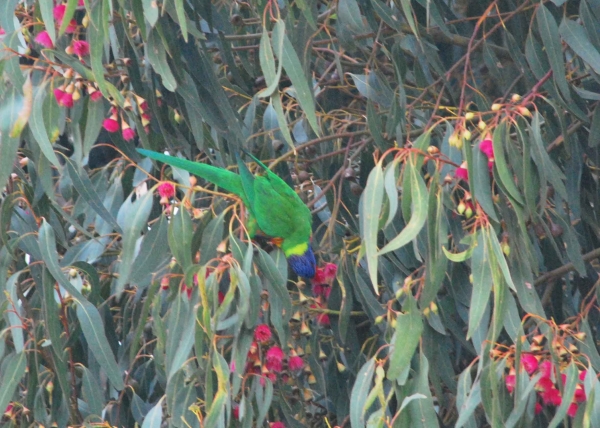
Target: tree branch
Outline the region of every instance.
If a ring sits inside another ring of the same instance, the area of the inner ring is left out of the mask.
[[[562,276],[571,271],[575,269],[574,264],[571,262],[544,274],[535,280],[534,285],[536,286],[540,285],[553,278]],[[597,248],[583,255],[584,263],[600,257],[600,248]]]

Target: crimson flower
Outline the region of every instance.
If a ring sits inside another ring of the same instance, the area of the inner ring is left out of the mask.
[[[536,402],[535,407],[535,413],[536,415],[542,412],[543,408],[541,404],[538,402]]]
[[[558,406],[562,403],[562,398],[560,394],[560,391],[554,387],[553,387],[541,393],[540,395],[543,401],[546,405]]]
[[[525,369],[528,374],[530,375],[537,370],[538,366],[538,362],[536,358],[533,354],[528,353],[524,353],[521,357],[521,363]]]
[[[488,158],[489,159],[493,159],[494,157],[494,153],[493,144],[491,139],[484,139],[484,140],[480,142],[479,147],[480,151],[485,154]]]
[[[116,119],[112,118],[106,118],[103,122],[103,128],[110,133],[112,133],[117,132],[120,128],[119,122]]]
[[[337,271],[337,265],[333,263],[327,263],[324,268],[324,272],[326,280],[329,280],[335,278]]]
[[[129,141],[133,140],[136,136],[136,132],[128,126],[123,128],[122,135],[124,140]]]
[[[254,332],[254,339],[258,342],[266,342],[270,340],[272,336],[272,334],[270,329],[268,325],[264,324],[259,324],[256,328]]]
[[[266,353],[266,365],[269,370],[276,372],[280,372],[282,369],[282,365],[284,357],[284,354],[281,348],[277,346],[272,346]]]
[[[286,428],[285,424],[283,422],[277,421],[279,422],[275,422],[270,425],[270,428]]]
[[[578,387],[575,392],[574,399],[577,403],[581,403],[585,401],[587,399],[585,391],[579,384]]]
[[[92,91],[88,91],[90,96],[90,98],[93,102],[100,101],[98,100],[102,99],[102,95],[101,91],[95,89]]]
[[[296,371],[302,369],[304,365],[304,363],[301,357],[296,355],[297,356],[293,356],[289,357],[288,362],[288,366],[289,370],[294,371]]]
[[[466,162],[463,162],[463,163],[460,167],[456,169],[455,173],[455,177],[460,180],[468,181],[468,173],[467,166]]]
[[[51,38],[49,34],[46,30],[39,32],[38,34],[35,38],[35,41],[39,44],[46,48],[53,48],[54,46]]]
[[[160,183],[157,189],[160,196],[165,198],[170,199],[175,195],[175,189],[174,185],[170,182],[164,182]]]
[[[568,409],[567,414],[568,416],[573,417],[576,415],[578,408],[578,404],[574,403],[571,403]]]
[[[73,42],[73,52],[80,57],[89,55],[90,51],[90,46],[88,42],[80,40],[77,40]]]
[[[513,392],[516,385],[516,376],[513,374],[508,374],[505,379],[505,383],[507,390],[511,393]]]

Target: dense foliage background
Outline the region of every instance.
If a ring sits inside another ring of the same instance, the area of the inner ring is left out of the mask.
[[[78,425],[212,427],[270,427],[600,426],[599,284],[600,226],[600,1],[293,0],[3,0],[0,4],[0,136],[0,406],[3,426],[71,426]],[[282,253],[267,242],[250,243],[241,225],[242,204],[202,180],[137,155],[136,145],[228,168],[235,166],[235,154],[243,147],[253,152],[290,183],[315,212],[313,246],[322,269],[313,281],[302,281],[290,274]]]

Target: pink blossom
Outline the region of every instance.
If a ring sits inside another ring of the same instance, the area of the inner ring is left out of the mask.
[[[571,403],[568,409],[567,414],[568,416],[573,417],[576,415],[578,408],[578,404],[574,403]]]
[[[314,284],[312,290],[314,296],[321,296],[325,298],[326,299],[328,299],[331,292],[331,287],[327,284]]]
[[[103,126],[105,130],[111,133],[117,132],[120,128],[119,122],[113,118],[106,118],[103,122]]]
[[[275,422],[270,425],[270,428],[286,428],[285,424],[283,422],[277,421],[279,422]]]
[[[82,7],[85,6],[84,1],[85,0],[78,0],[78,7]]]
[[[535,406],[535,410],[534,410],[536,415],[537,415],[542,412],[543,408],[541,404],[538,402],[536,402]]]
[[[129,127],[125,127],[122,132],[123,139],[127,141],[129,141],[133,140],[136,136],[136,132],[132,129]]]
[[[583,370],[579,372],[579,379],[582,383],[584,381],[587,373],[587,370]]]
[[[337,271],[337,265],[333,263],[327,263],[324,268],[324,271],[326,280],[330,280],[334,278],[335,278]]]
[[[549,378],[552,374],[552,365],[551,361],[547,360],[546,360],[541,363],[539,367],[540,371],[543,375],[543,377]]]
[[[537,370],[538,366],[538,362],[536,358],[533,354],[527,353],[523,353],[521,357],[521,363],[525,369],[528,374],[530,375]]]
[[[89,55],[90,51],[90,47],[88,41],[77,40],[73,42],[73,52],[77,55],[81,57]]]
[[[551,389],[554,388],[554,384],[550,378],[543,376],[538,382],[536,386],[538,390],[542,391],[546,391]]]
[[[97,90],[93,90],[95,91],[89,93],[90,97],[90,99],[94,102],[99,101],[101,98],[102,100],[102,95],[101,91]]]
[[[39,44],[46,48],[53,48],[54,46],[51,38],[49,34],[46,30],[39,32],[38,34],[35,38],[35,41]]]
[[[479,143],[479,148],[483,154],[484,153],[488,158],[489,159],[493,159],[494,157],[494,152],[493,143],[491,139],[485,139]]]
[[[326,282],[326,280],[325,271],[321,268],[317,267],[315,271],[315,274],[312,280],[313,284],[322,284]]]
[[[0,28],[0,36],[5,35],[6,33],[6,32],[1,26]]]
[[[493,160],[488,160],[488,164],[487,164],[489,172],[492,173],[494,165],[494,160],[492,159]]]
[[[55,88],[57,89],[54,89],[54,95],[57,102],[60,106],[62,99],[66,93],[65,91],[59,88]]]
[[[270,340],[272,336],[271,330],[268,325],[264,324],[259,324],[256,328],[254,332],[254,339],[258,342],[266,342]]]
[[[63,18],[66,10],[66,5],[64,4],[58,4],[60,5],[55,6],[53,10],[53,15],[55,20],[58,21],[62,21]]]
[[[575,392],[574,399],[577,403],[581,403],[585,401],[587,399],[585,391],[583,388],[584,387],[579,386],[576,390]]]
[[[290,356],[288,362],[288,366],[289,370],[294,371],[296,371],[302,369],[304,365],[304,363],[301,357],[296,355],[297,356]]]
[[[540,394],[543,401],[546,405],[558,406],[562,403],[562,398],[559,390],[555,388],[552,388],[545,391]]]
[[[513,374],[508,374],[505,379],[505,383],[507,390],[511,393],[513,392],[516,385],[516,376]]]
[[[73,95],[69,93],[65,93],[62,97],[58,103],[60,105],[69,108],[73,107],[74,103]]]
[[[175,195],[175,189],[174,185],[170,182],[164,182],[160,183],[157,189],[160,196],[165,198],[170,199]]]
[[[455,172],[455,177],[460,180],[468,181],[468,172],[467,168],[460,166],[462,167],[457,168]]]
[[[282,369],[282,363],[284,358],[284,354],[281,348],[277,346],[272,346],[266,353],[266,365],[269,370],[276,372],[280,372]]]
[[[235,420],[239,420],[239,405],[235,404],[232,409],[232,413]]]

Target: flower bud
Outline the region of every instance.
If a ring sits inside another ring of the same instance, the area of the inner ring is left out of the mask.
[[[521,96],[520,95],[515,93],[515,94],[512,95],[511,100],[511,101],[515,103],[520,101],[521,100]]]
[[[478,127],[481,131],[485,130],[485,129],[487,125],[483,120],[480,120],[477,125]]]
[[[497,103],[494,103],[493,105],[492,103],[491,110],[495,112],[499,111],[502,107],[502,105]]]
[[[466,204],[462,201],[458,204],[457,208],[457,212],[461,215],[464,213],[467,208]]]
[[[474,113],[472,112],[467,112],[465,115],[465,119],[468,120],[472,120],[474,117]]]
[[[520,106],[516,108],[517,109],[521,115],[526,117],[530,117],[532,116],[531,113],[528,108]]]

